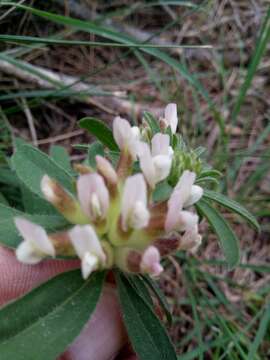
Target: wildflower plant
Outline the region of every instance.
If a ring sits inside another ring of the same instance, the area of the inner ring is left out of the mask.
[[[236,213],[258,229],[258,224],[252,215],[240,205],[217,192],[209,189],[213,184],[216,188],[223,175],[205,163],[202,157],[202,148],[190,149],[176,128],[181,126],[178,121],[176,104],[168,104],[160,120],[146,112],[139,126],[131,126],[127,120],[117,116],[113,121],[112,130],[99,120],[92,118],[83,118],[79,125],[96,137],[97,141],[89,145],[79,145],[81,149],[87,149],[87,159],[81,164],[74,164],[73,169],[63,148],[54,146],[51,157],[18,139],[10,165],[21,185],[22,207],[16,209],[0,204],[0,240],[3,245],[15,249],[18,261],[34,266],[45,259],[80,258],[81,269],[59,275],[18,300],[0,309],[0,322],[6,337],[0,344],[1,359],[12,359],[12,348],[19,348],[17,359],[36,358],[55,359],[73,340],[80,332],[96,306],[106,277],[109,273],[114,275],[125,324],[134,349],[140,359],[176,359],[176,353],[160,320],[155,314],[155,297],[170,320],[169,307],[155,281],[164,270],[164,258],[179,251],[186,251],[192,256],[200,248],[202,241],[200,223],[206,219],[218,237],[229,267],[235,267],[241,257],[237,238],[227,221],[213,205],[216,203]],[[34,309],[25,319],[26,310]],[[46,342],[46,334],[50,334],[50,341]],[[63,325],[67,323],[72,324],[69,328]],[[41,355],[40,346],[46,355]]]

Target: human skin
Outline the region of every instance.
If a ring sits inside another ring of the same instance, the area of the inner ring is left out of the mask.
[[[120,360],[137,360],[136,356],[132,354],[126,345],[128,341],[124,326],[122,321],[115,289],[113,285],[107,284],[104,289],[100,300],[95,311],[81,333],[58,360],[111,360],[115,359]],[[18,262],[13,252],[0,246],[0,307],[12,300],[16,299],[47,280],[52,277],[62,272],[80,267],[80,263],[76,260],[45,260],[39,264],[32,266],[23,264]]]

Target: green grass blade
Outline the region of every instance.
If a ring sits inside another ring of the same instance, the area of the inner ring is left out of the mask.
[[[193,48],[210,49],[213,47],[210,45],[187,45],[165,44],[161,45],[149,44],[128,44],[113,42],[103,42],[91,41],[71,40],[67,40],[51,38],[46,38],[29,36],[11,35],[0,34],[0,42],[12,42],[26,44],[30,43],[31,44],[41,44],[64,45],[80,45],[78,46],[84,45],[92,47],[101,47],[132,48],[165,48],[169,49],[171,48],[175,49],[180,48]]]
[[[253,360],[260,345],[264,339],[266,333],[269,329],[270,317],[270,305],[269,303],[266,309],[261,318],[261,320],[255,338],[253,342],[250,346],[247,360]]]
[[[78,20],[73,18],[55,14],[22,5],[15,5],[19,8],[23,9],[32,13],[36,15],[47,19],[51,21],[65,26],[69,26],[75,29],[98,35],[116,42],[132,46],[136,45],[140,45],[135,41],[131,38],[127,36],[105,27],[98,25],[94,22]],[[150,55],[161,60],[170,66],[182,75],[203,97],[207,101],[210,108],[214,111],[214,104],[205,88],[201,84],[188,70],[185,65],[181,64],[181,63],[165,53],[157,49],[153,48],[141,48],[141,50]]]
[[[245,100],[247,92],[250,87],[255,74],[257,70],[259,64],[265,52],[270,39],[270,8],[269,6],[266,16],[265,20],[263,25],[258,39],[256,48],[252,57],[252,60],[249,67],[243,84],[241,88],[234,107],[232,115],[232,120],[234,124]]]

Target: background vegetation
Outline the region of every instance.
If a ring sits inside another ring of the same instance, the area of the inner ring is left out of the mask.
[[[50,151],[50,145],[64,145],[75,162],[83,160],[86,153],[75,146],[79,143],[87,143],[91,140],[85,132],[78,128],[77,121],[84,116],[95,116],[110,124],[114,116],[119,114],[133,122],[140,121],[143,109],[159,115],[167,102],[178,103],[181,131],[192,146],[205,146],[207,160],[223,174],[221,190],[247,207],[258,219],[261,225],[261,233],[257,234],[236,218],[230,219],[241,241],[242,253],[242,264],[230,272],[225,265],[215,237],[202,225],[205,235],[203,246],[194,258],[181,253],[166,260],[166,271],[159,282],[171,306],[173,321],[170,332],[181,359],[267,359],[270,355],[270,263],[269,223],[270,209],[270,74],[270,9],[268,0],[155,1],[107,1],[73,0],[37,1],[16,1],[19,7],[0,0],[0,202],[15,205],[20,189],[7,167],[14,137],[20,137],[46,151]]]

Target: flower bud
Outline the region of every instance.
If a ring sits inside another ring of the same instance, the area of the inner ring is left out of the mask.
[[[177,109],[177,105],[173,103],[171,103],[167,105],[164,112],[164,117],[160,119],[160,125],[161,129],[166,129],[169,125],[173,134],[176,133],[177,126],[178,124]]]
[[[169,181],[174,187],[185,170],[188,170],[198,174],[200,173],[202,168],[202,164],[200,159],[194,151],[188,151],[187,149],[181,150],[177,149],[174,153]]]
[[[74,224],[84,224],[89,222],[88,218],[83,213],[79,204],[77,200],[65,190],[64,190],[60,184],[46,175],[44,175],[41,181],[41,190],[43,194],[47,201],[51,203],[68,221]]]
[[[93,169],[90,167],[86,165],[80,164],[74,164],[73,167],[75,171],[82,175],[88,174],[93,172]]]
[[[105,158],[101,156],[97,155],[96,158],[97,170],[99,174],[103,177],[107,186],[110,191],[111,194],[114,195],[116,191],[118,179],[117,173],[109,161]]]

